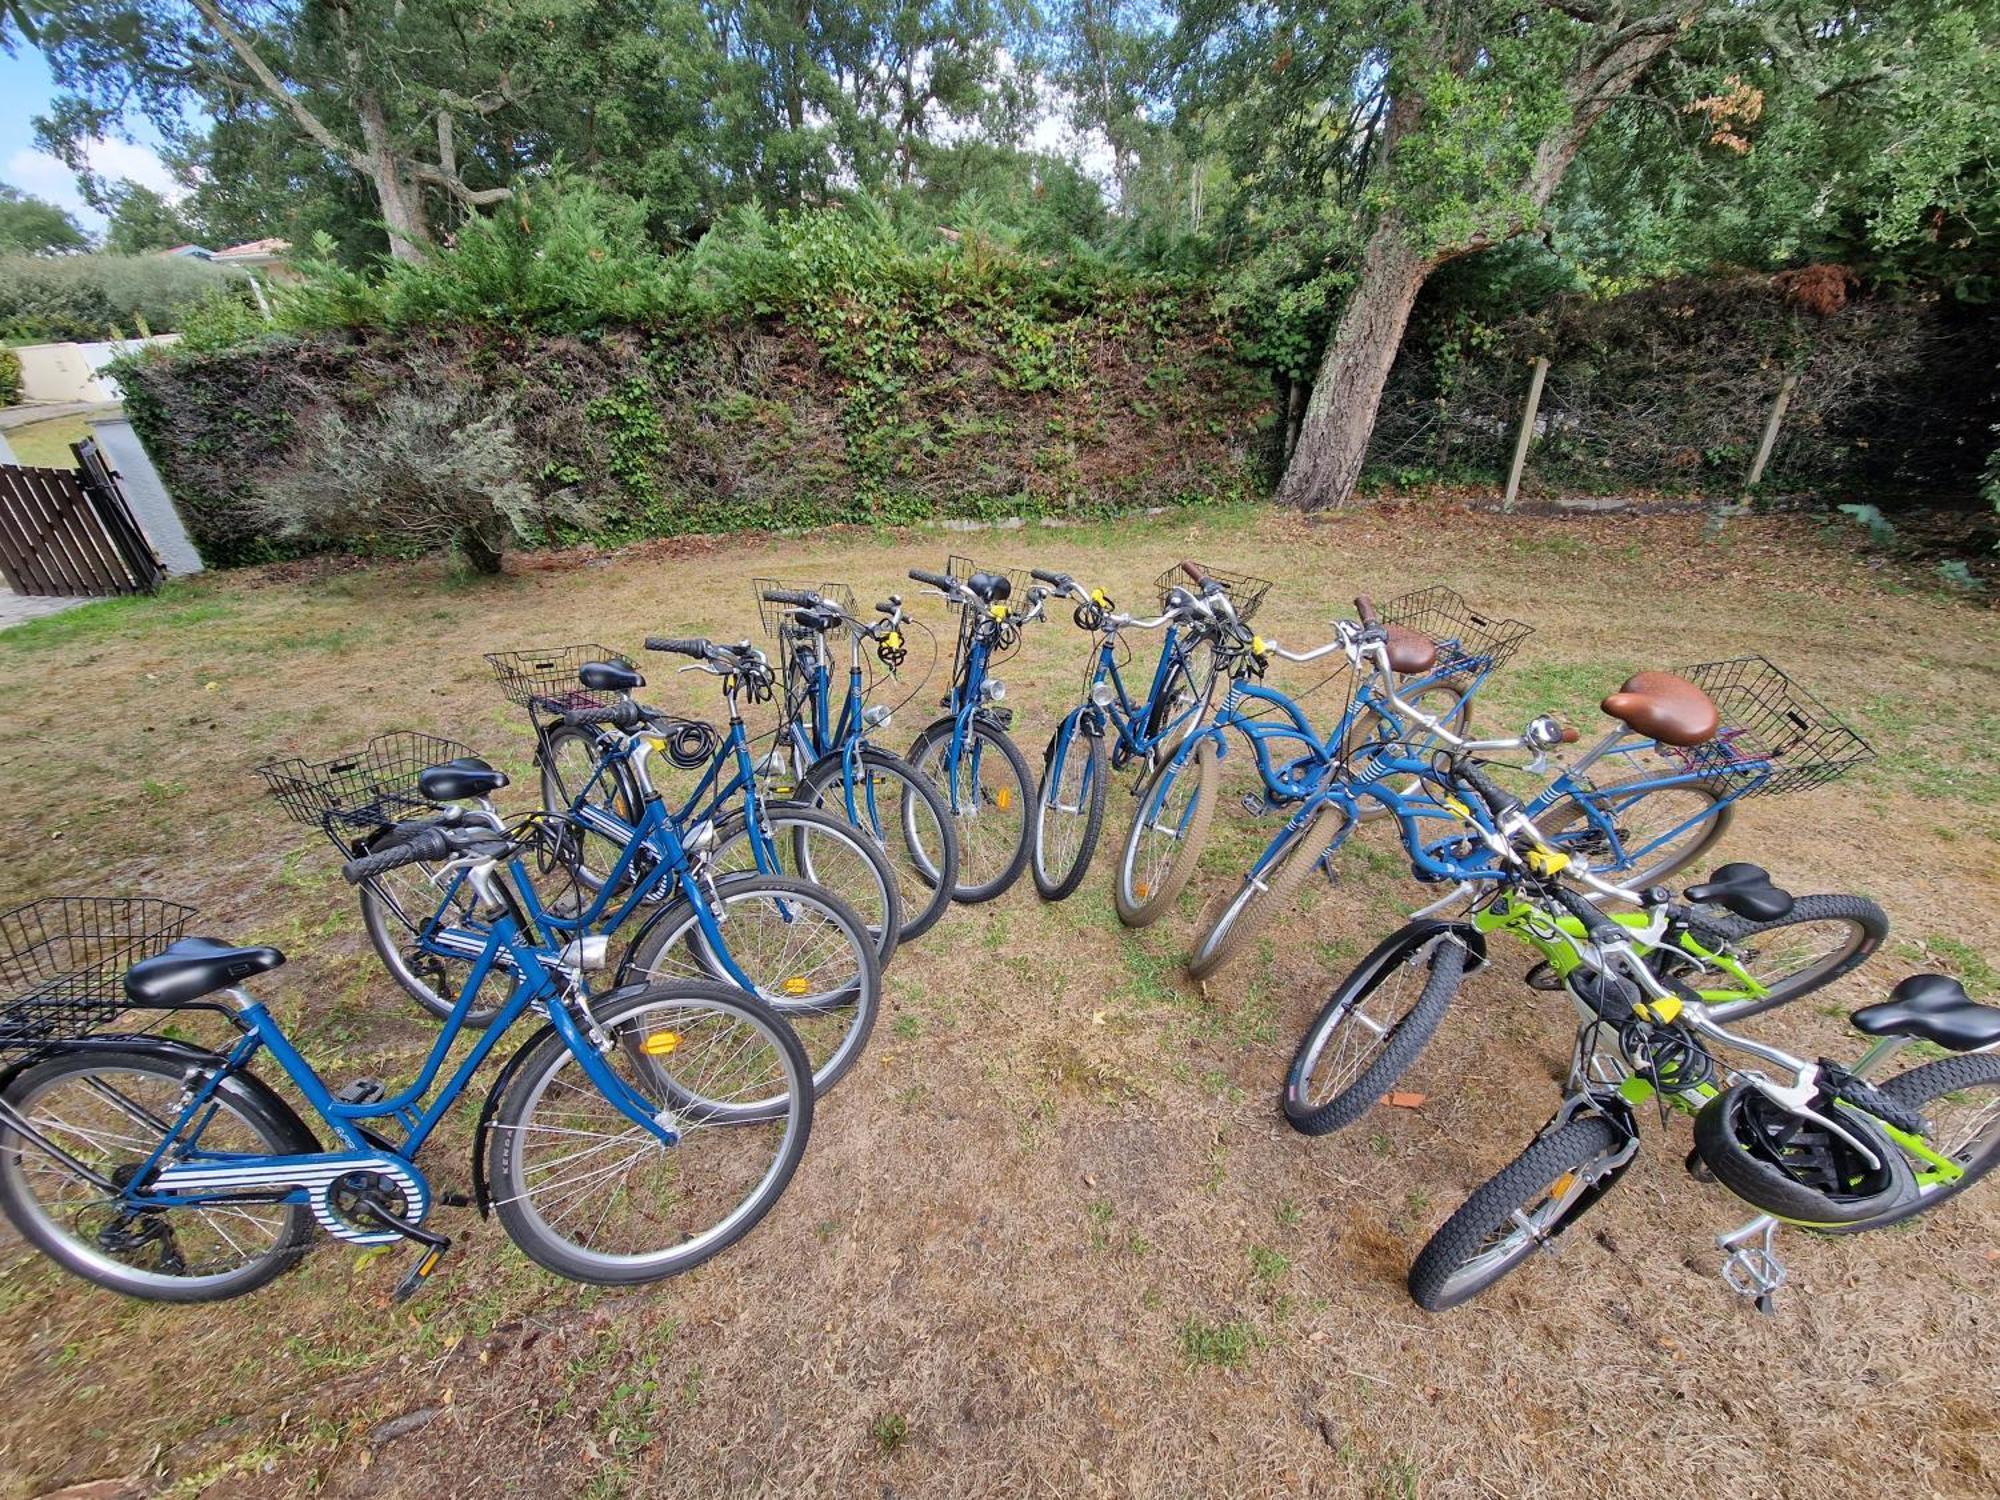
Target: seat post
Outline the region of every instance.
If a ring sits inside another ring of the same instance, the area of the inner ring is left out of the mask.
[[[1621,724],[1616,726],[1567,768],[1567,774],[1573,777],[1583,776],[1590,767],[1633,732]]]
[[[1861,1058],[1848,1071],[1856,1077],[1865,1077],[1898,1053],[1912,1040],[1907,1034],[1891,1034],[1878,1037]]]

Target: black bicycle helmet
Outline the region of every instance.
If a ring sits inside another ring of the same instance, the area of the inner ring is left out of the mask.
[[[1855,1228],[1907,1204],[1918,1190],[1907,1157],[1874,1120],[1820,1096],[1813,1108],[1837,1121],[1877,1158],[1874,1164],[1820,1122],[1786,1109],[1752,1086],[1741,1083],[1721,1093],[1702,1108],[1694,1124],[1695,1149],[1718,1181],[1760,1210],[1793,1223],[1835,1232]]]

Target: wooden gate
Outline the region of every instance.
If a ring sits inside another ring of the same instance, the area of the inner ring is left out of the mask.
[[[164,567],[130,511],[112,470],[92,439],[72,446],[82,467],[70,469],[0,465],[0,568],[15,593],[42,596],[105,596],[154,592],[165,575]]]

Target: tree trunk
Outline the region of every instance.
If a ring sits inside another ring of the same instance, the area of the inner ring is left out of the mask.
[[[1372,232],[1363,255],[1359,279],[1348,298],[1313,385],[1306,413],[1278,492],[1280,502],[1308,510],[1342,506],[1350,498],[1362,468],[1386,382],[1417,296],[1434,264],[1409,246],[1399,222],[1391,215]]]
[[[432,242],[421,197],[422,189],[403,171],[403,163],[394,150],[381,101],[372,94],[364,94],[356,109],[366,154],[366,169],[377,195],[393,258],[417,263],[425,260]]]

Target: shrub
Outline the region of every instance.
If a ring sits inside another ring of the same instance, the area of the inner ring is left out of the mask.
[[[22,382],[22,371],[19,357],[12,349],[0,348],[0,407],[14,405],[20,398]]]
[[[256,304],[246,284],[235,282],[228,286],[209,290],[183,310],[180,316],[181,349],[191,353],[210,352],[242,346],[270,333],[272,327]]]
[[[266,525],[281,535],[407,552],[452,546],[475,572],[496,574],[508,543],[542,534],[553,519],[580,525],[585,519],[572,493],[564,490],[542,505],[523,476],[528,469],[513,425],[500,405],[473,387],[453,383],[441,363],[413,361],[410,385],[393,391],[357,415],[330,406],[300,424],[298,438],[284,462],[263,476],[251,503]]]
[[[0,336],[24,342],[103,339],[114,336],[176,331],[185,310],[229,285],[234,273],[188,257],[79,255],[48,258],[19,256],[0,258]]]

